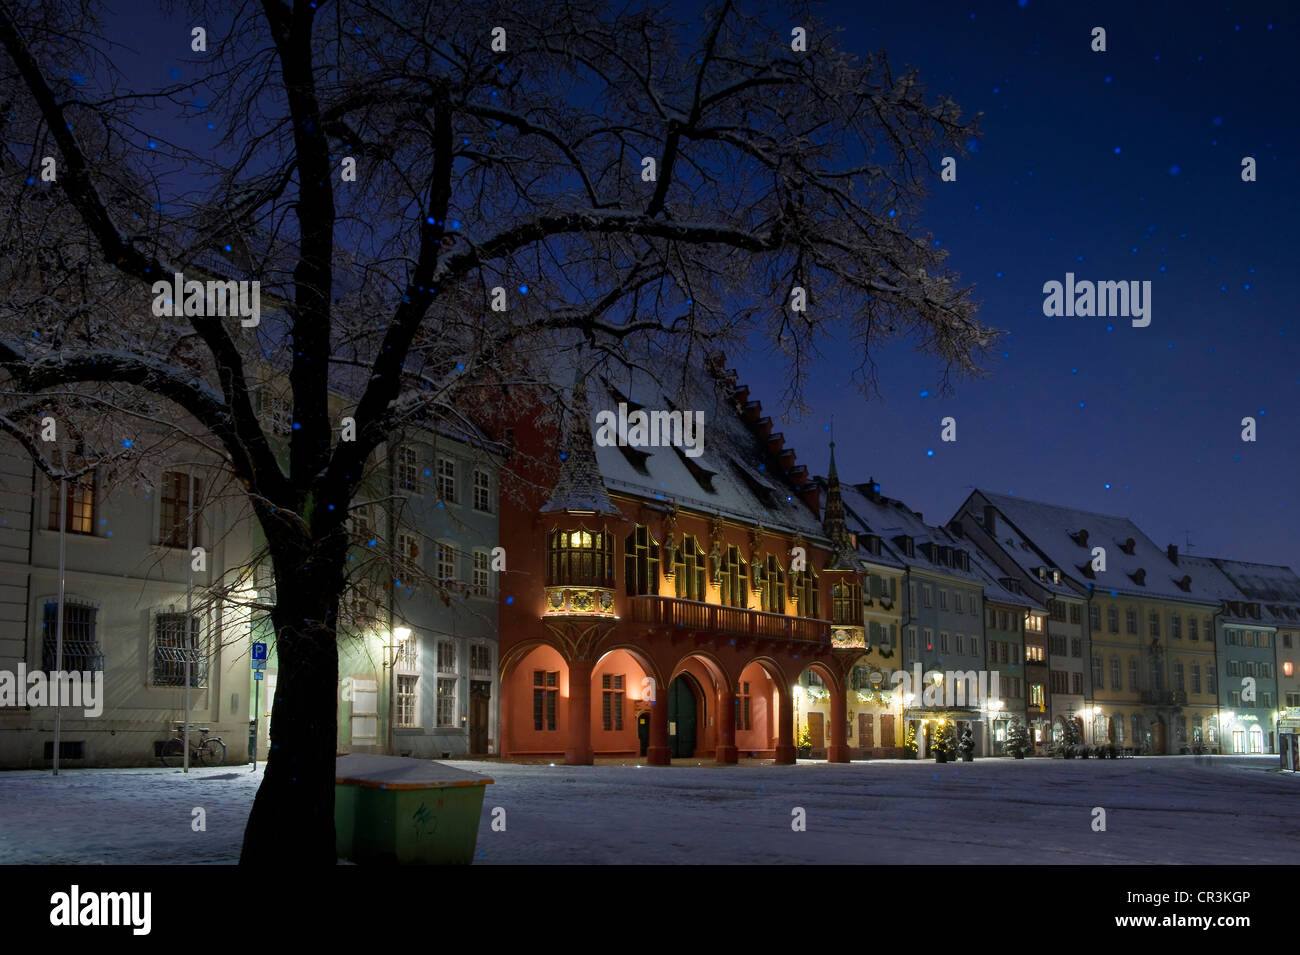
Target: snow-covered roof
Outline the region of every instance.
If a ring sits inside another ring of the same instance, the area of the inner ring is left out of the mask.
[[[1223,616],[1226,621],[1237,622],[1251,622],[1248,617],[1235,615],[1232,611],[1230,604],[1246,602],[1249,600],[1211,558],[1188,555],[1179,556],[1178,565],[1192,575],[1203,592],[1215,595],[1223,605]]]
[[[983,579],[985,600],[1017,607],[1044,610],[1043,605],[1026,594],[1008,589],[1001,581],[1006,575],[993,561],[977,548],[970,548],[970,565]]]
[[[680,411],[684,416],[702,413],[703,427],[701,453],[688,455],[682,446],[621,447],[594,441],[594,454],[599,476],[607,492],[640,496],[684,509],[800,534],[810,541],[827,542],[818,516],[810,510],[791,483],[770,464],[766,441],[744,420],[726,388],[703,370],[677,387],[683,377],[660,365],[660,376],[675,383],[671,391],[645,373],[608,360],[586,371],[586,388],[593,438],[597,436],[601,411],[618,415],[621,402],[629,415],[639,408],[649,411]]]
[[[1300,627],[1300,579],[1291,567],[1215,558],[1211,558],[1216,567],[1229,579],[1242,596],[1237,598],[1262,603],[1262,614],[1276,626],[1292,628]]]
[[[1006,546],[1008,553],[1031,574],[1041,565],[1037,550],[1065,575],[1091,590],[1218,605],[1220,597],[1200,584],[1196,574],[1172,562],[1165,550],[1154,543],[1130,519],[1024,499],[1016,496],[976,491],[997,509],[1001,517],[993,535],[1000,541],[1017,531],[1023,540],[1014,547]],[[1091,572],[1092,549],[1099,546],[1105,549],[1106,571]],[[1020,544],[1027,544],[1031,550],[1023,550]]]
[[[849,529],[860,535],[873,534],[881,538],[881,556],[866,554],[863,559],[942,574],[974,583],[983,584],[983,577],[972,567],[969,571],[955,565],[942,562],[939,548],[972,552],[974,546],[942,529],[926,524],[922,517],[897,500],[879,494],[878,485],[873,482],[854,485],[842,484],[842,491]],[[912,537],[914,556],[907,556],[896,538]]]

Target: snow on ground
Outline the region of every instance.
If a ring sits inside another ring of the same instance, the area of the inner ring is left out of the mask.
[[[451,761],[451,765],[490,776],[478,840],[478,863],[704,863],[1025,864],[1126,863],[1293,864],[1300,862],[1300,776],[1278,773],[1276,756],[1260,757],[1174,757],[1119,760],[978,760],[969,764],[885,760],[836,766],[808,760],[793,767],[754,763],[723,767],[680,761],[672,767],[530,765]],[[246,816],[261,775],[243,767],[192,769],[67,770],[57,778],[37,771],[0,772],[0,863],[234,863],[238,856]],[[190,824],[194,807],[206,809],[207,832],[194,832]],[[492,832],[492,808],[506,809],[506,832]],[[1092,831],[1093,807],[1105,808],[1107,832]],[[793,808],[806,810],[806,832],[792,831]]]

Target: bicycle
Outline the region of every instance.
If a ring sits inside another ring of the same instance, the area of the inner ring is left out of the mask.
[[[200,736],[198,741],[191,740],[191,763],[196,762],[200,765],[211,766],[223,765],[226,757],[226,746],[221,738],[208,735],[210,727],[198,727]],[[184,739],[180,735],[165,743],[160,750],[160,759],[165,766],[173,767],[182,765],[184,758]]]

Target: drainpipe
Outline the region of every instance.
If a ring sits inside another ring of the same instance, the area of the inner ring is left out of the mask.
[[[1216,684],[1215,703],[1216,722],[1218,727],[1218,741],[1217,745],[1221,754],[1224,744],[1223,740],[1224,732],[1221,710],[1221,700],[1223,689],[1217,666],[1218,660],[1218,618],[1224,614],[1224,608],[1222,601],[1212,616],[1212,637],[1214,652],[1215,684]]]
[[[387,751],[390,756],[394,755],[395,683],[394,623],[395,619],[395,587],[386,581],[385,586],[387,593],[387,632],[384,649],[384,662],[388,670],[387,689],[388,702],[387,709]],[[395,555],[396,519],[396,477],[395,473],[396,450],[401,439],[399,434],[391,435],[387,448],[388,468],[388,505],[386,509],[386,521],[388,572],[391,579]]]
[[[907,672],[905,656],[901,648],[906,645],[906,628],[915,621],[910,593],[910,565],[904,564],[904,575],[900,600],[906,600],[907,612],[900,625],[900,642],[899,662],[903,664],[902,669]],[[906,705],[906,694],[900,691],[900,721],[903,741],[907,740],[907,721],[905,715]],[[918,762],[920,758],[918,741]]]

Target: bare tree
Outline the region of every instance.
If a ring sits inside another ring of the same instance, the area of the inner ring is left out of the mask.
[[[98,21],[92,0],[0,1],[1,198],[14,212],[3,238],[7,257],[23,264],[21,280],[0,292],[0,383],[13,409],[32,408],[64,391],[91,405],[115,394],[162,420],[166,408],[195,420],[243,487],[267,539],[278,596],[272,612],[280,668],[271,726],[273,750],[247,826],[242,860],[332,863],[338,613],[348,547],[345,518],[368,462],[394,428],[456,416],[482,382],[526,378],[529,361],[577,343],[612,354],[648,341],[682,356],[759,331],[790,357],[791,396],[829,335],[860,345],[864,386],[871,386],[871,347],[893,335],[910,335],[953,371],[970,372],[995,334],[976,320],[973,302],[916,222],[939,156],[960,152],[974,130],[950,99],[929,99],[915,72],[892,73],[882,53],[854,59],[804,6],[745,14],[729,1],[709,8],[696,23],[677,23],[666,4],[612,7],[595,0],[282,2],[194,5],[192,22],[206,24],[209,48],[193,55],[200,78],[146,91],[128,90],[114,70],[110,43],[125,31]],[[151,286],[179,271],[188,279],[258,280],[273,313],[255,330],[213,316],[154,317]],[[293,426],[283,467],[249,396],[262,361],[284,369],[291,389]],[[341,440],[329,394],[355,394],[355,440]],[[199,98],[221,141],[201,146],[186,131]],[[178,116],[172,136],[144,134],[161,108]],[[31,424],[15,411],[0,424],[21,439]],[[58,180],[47,184],[38,175],[43,156],[55,157]],[[796,288],[807,292],[806,311],[791,308]]]

